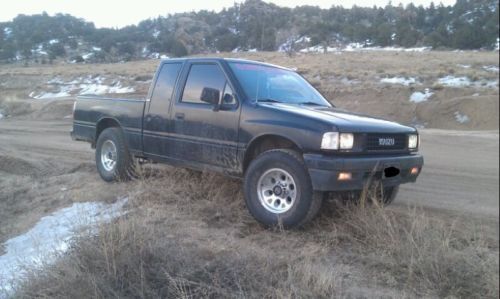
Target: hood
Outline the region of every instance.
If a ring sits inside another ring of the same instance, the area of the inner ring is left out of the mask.
[[[303,105],[283,103],[259,103],[260,106],[284,111],[312,119],[316,119],[329,124],[336,128],[340,132],[365,133],[409,133],[417,131],[414,128],[390,121],[365,115],[355,113],[332,107],[317,106],[311,105]]]

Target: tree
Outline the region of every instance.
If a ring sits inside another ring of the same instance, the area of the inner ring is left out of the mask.
[[[176,57],[180,57],[185,56],[189,53],[183,43],[177,40],[175,40],[171,48],[171,50],[170,52]]]

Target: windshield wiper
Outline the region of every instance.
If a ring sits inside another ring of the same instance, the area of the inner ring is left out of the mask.
[[[282,102],[281,101],[269,98],[260,98],[256,100],[258,101],[256,102],[264,102],[279,103],[284,103]]]

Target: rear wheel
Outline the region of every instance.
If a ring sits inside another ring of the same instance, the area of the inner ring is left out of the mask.
[[[128,180],[134,175],[134,165],[133,160],[129,153],[124,136],[120,128],[112,127],[104,130],[99,136],[96,145],[95,159],[98,171],[102,179],[109,182],[111,181]]]
[[[312,186],[308,171],[300,155],[291,150],[278,149],[265,152],[252,161],[245,175],[244,186],[245,201],[248,209],[254,218],[266,226],[270,226],[281,225],[286,228],[296,227],[304,224],[316,216],[321,206],[323,193],[314,192]]]

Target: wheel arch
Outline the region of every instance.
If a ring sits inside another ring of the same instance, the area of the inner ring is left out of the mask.
[[[112,127],[116,127],[121,129],[121,125],[117,119],[110,117],[103,117],[97,122],[96,127],[95,137],[91,146],[95,148],[98,139],[101,133],[106,129]]]
[[[263,134],[252,139],[246,149],[243,161],[243,172],[244,174],[250,164],[250,162],[254,159],[260,154],[266,151],[274,149],[291,149],[296,151],[300,154],[302,154],[302,148],[295,142],[291,139],[277,134]]]

